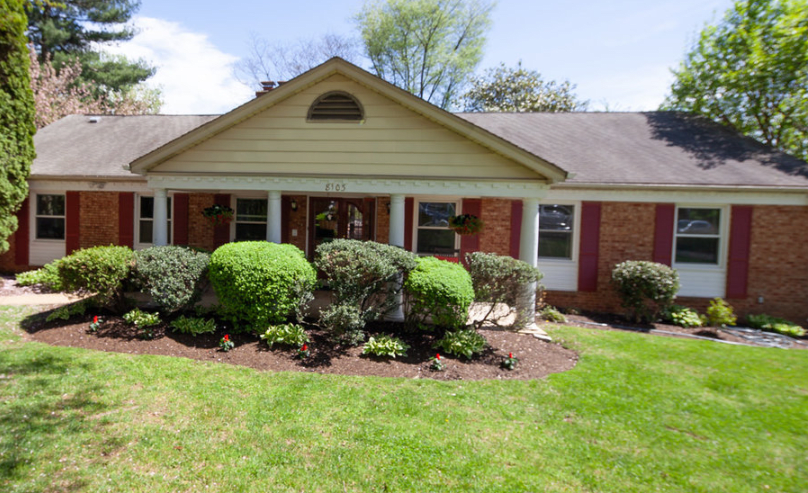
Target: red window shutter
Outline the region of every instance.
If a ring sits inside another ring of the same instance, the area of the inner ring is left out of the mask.
[[[726,294],[726,298],[742,299],[747,297],[749,261],[751,248],[751,235],[753,207],[733,205],[731,211],[731,226],[730,231]]]
[[[214,248],[217,248],[229,242],[230,240],[230,224],[224,224],[226,225],[214,226]],[[216,194],[214,197],[214,203],[218,205],[230,207],[231,200],[229,194]]]
[[[466,254],[469,253],[479,251],[479,234],[473,235],[461,235],[460,260],[465,266],[466,260]],[[480,217],[482,206],[481,199],[466,199],[464,198],[462,202],[462,214],[469,214]]]
[[[656,215],[653,258],[654,262],[661,263],[670,266],[672,265],[672,257],[675,213],[675,204],[656,204]]]
[[[80,192],[72,191],[66,192],[66,256],[81,248],[80,247]]]
[[[413,251],[413,238],[414,216],[414,198],[408,196],[405,200],[405,221],[404,244],[405,251]]]
[[[23,202],[17,215],[18,221],[18,227],[14,237],[15,255],[15,264],[19,266],[29,266],[30,232],[30,201],[27,197]]]
[[[510,256],[516,259],[519,259],[521,236],[521,225],[523,213],[523,204],[521,200],[513,200],[511,204],[510,243]]]
[[[282,222],[281,241],[283,243],[289,243],[289,227],[291,208],[291,197],[282,194],[281,201],[281,224]]]
[[[599,238],[601,215],[601,202],[583,202],[581,209],[578,282],[578,291],[587,292],[593,292],[597,290],[599,251]]]
[[[119,224],[119,237],[118,244],[121,246],[127,246],[132,248],[134,243],[134,215],[135,211],[134,192],[119,192],[119,208],[118,212]]]
[[[187,246],[189,239],[189,194],[185,193],[176,193],[173,198],[172,204],[173,208],[172,213],[172,220],[174,232],[173,239],[173,244],[178,245]]]

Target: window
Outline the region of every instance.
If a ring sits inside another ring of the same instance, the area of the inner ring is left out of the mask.
[[[573,241],[575,210],[573,205],[548,204],[539,206],[539,238],[538,257],[543,258],[572,260],[573,254]]]
[[[713,208],[692,208],[678,207],[677,212],[677,218],[675,232],[675,263],[718,265],[720,256],[721,209]]]
[[[237,199],[236,202],[235,237],[235,241],[262,241],[266,240],[267,234],[267,199]]]
[[[36,239],[61,240],[65,240],[65,195],[36,195]]]
[[[308,113],[308,121],[351,121],[360,122],[364,120],[364,115],[362,107],[356,99],[348,93],[340,92],[332,92],[319,97],[311,106]]]
[[[154,207],[154,197],[146,196],[139,196],[138,238],[138,243],[147,244],[153,244]],[[167,205],[168,229],[168,244],[172,243],[172,202],[169,196]]]
[[[418,207],[417,238],[416,252],[422,254],[430,254],[452,256],[456,255],[456,239],[454,231],[449,229],[449,218],[457,214],[457,204],[452,202],[419,202]]]

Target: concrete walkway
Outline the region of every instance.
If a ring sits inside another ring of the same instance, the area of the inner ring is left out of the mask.
[[[0,296],[0,306],[13,306],[36,305],[62,305],[72,303],[82,299],[85,297],[70,294],[60,293],[51,293],[49,294],[28,294],[9,296]]]

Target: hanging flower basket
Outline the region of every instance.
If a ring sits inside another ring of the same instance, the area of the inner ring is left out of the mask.
[[[463,235],[474,235],[479,233],[483,229],[484,223],[479,217],[469,214],[466,214],[449,217],[449,228],[453,230],[456,234]]]
[[[232,221],[234,214],[234,210],[230,207],[219,205],[218,204],[207,208],[202,211],[203,216],[205,217],[215,226],[227,225]]]

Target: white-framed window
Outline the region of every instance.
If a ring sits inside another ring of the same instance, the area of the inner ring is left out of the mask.
[[[267,214],[268,202],[266,198],[236,198],[235,217],[235,241],[264,241],[267,237]]]
[[[457,256],[458,252],[458,242],[457,235],[449,227],[449,218],[459,213],[459,207],[457,201],[420,201],[416,203],[415,240],[415,252],[424,255]]]
[[[66,216],[66,200],[64,194],[36,194],[35,221],[35,240],[65,240]]]
[[[154,196],[139,195],[136,205],[136,219],[137,217],[136,229],[137,237],[135,243],[145,246],[153,245],[154,209]],[[172,244],[172,198],[168,196],[167,201],[168,235],[168,244]]]
[[[567,260],[571,261],[574,259],[576,230],[575,231],[576,213],[576,206],[571,204],[539,204],[539,236],[538,257],[542,260]]]
[[[676,219],[674,231],[673,260],[675,264],[697,267],[702,266],[720,266],[722,262],[722,239],[724,228],[724,212],[722,208],[712,207],[699,207],[679,206],[676,210]]]

